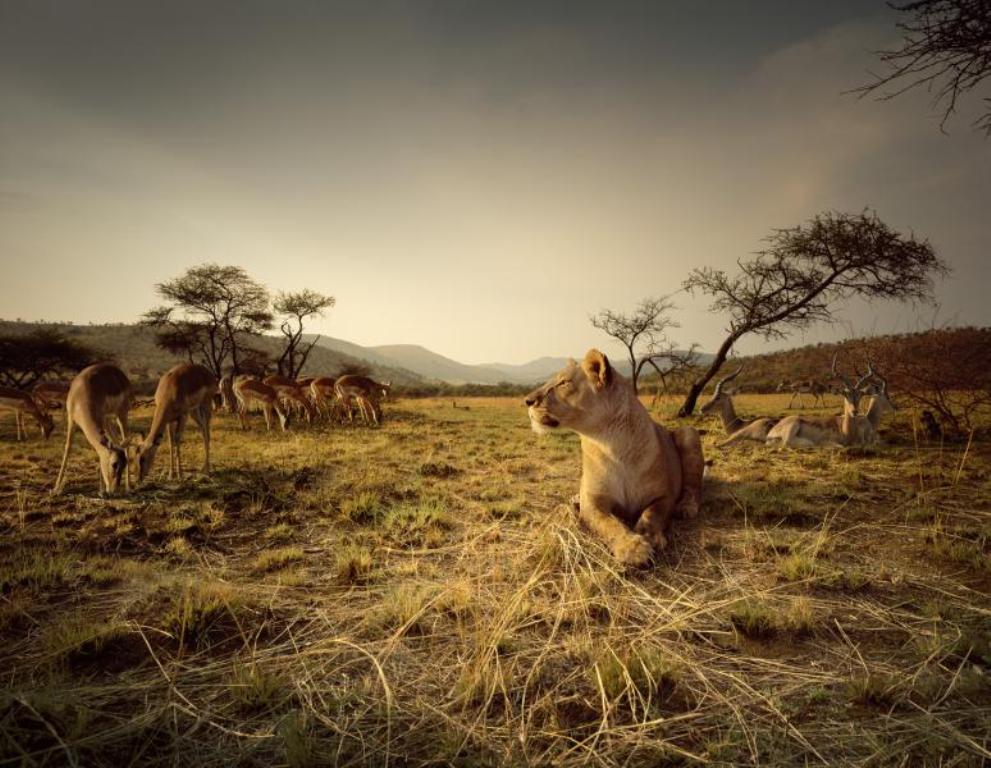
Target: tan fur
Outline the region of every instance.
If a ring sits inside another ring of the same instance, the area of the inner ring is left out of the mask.
[[[66,402],[67,428],[66,441],[60,468],[53,491],[58,494],[63,488],[68,458],[71,448],[75,427],[79,427],[97,455],[100,463],[101,491],[110,494],[116,493],[122,479],[127,483],[127,454],[122,446],[127,440],[128,411],[131,403],[131,385],[126,375],[117,367],[111,364],[96,364],[85,369],[74,378],[70,386]],[[112,438],[106,428],[106,422],[109,417],[114,417],[121,434],[118,442]]]
[[[296,415],[301,410],[304,414],[308,423],[312,423],[316,412],[307,395],[308,390],[296,381],[281,375],[270,375],[263,380],[264,383],[276,390],[281,400],[297,408]]]
[[[32,394],[38,405],[44,409],[48,409],[64,407],[68,393],[70,383],[62,381],[43,381],[36,384],[32,389]]]
[[[337,408],[335,408],[339,403],[336,390],[336,377],[316,377],[309,384],[311,398],[318,410],[322,412],[329,418],[333,416]]]
[[[353,419],[350,406],[352,402],[356,403],[366,423],[379,424],[381,419],[381,400],[387,396],[391,385],[387,383],[380,383],[365,376],[351,375],[343,375],[336,380],[335,389],[338,398],[348,412],[349,418]]]
[[[27,436],[23,424],[23,416],[27,415],[34,419],[41,429],[43,438],[47,438],[54,428],[54,423],[47,411],[42,409],[30,393],[7,387],[0,387],[0,409],[13,412],[15,416],[17,437],[18,442]]]
[[[147,436],[138,447],[135,453],[139,468],[138,480],[143,480],[151,470],[160,442],[165,434],[169,439],[169,479],[173,479],[173,470],[177,479],[182,481],[181,441],[186,419],[191,416],[199,427],[203,438],[205,455],[204,473],[210,473],[210,423],[213,407],[213,397],[218,391],[218,381],[209,370],[200,365],[184,363],[175,366],[161,377],[155,393],[155,410],[150,430]]]
[[[288,428],[288,415],[281,403],[277,391],[273,388],[256,379],[246,376],[237,376],[233,384],[233,389],[238,405],[238,413],[243,429],[247,428],[246,414],[248,407],[255,403],[259,404],[263,410],[267,429],[271,431],[271,418],[273,412],[277,414],[283,431]]]
[[[676,510],[693,517],[700,508],[704,462],[698,432],[688,426],[671,431],[653,421],[633,392],[629,382],[613,370],[605,355],[594,349],[589,351],[580,366],[574,361],[539,388],[530,393],[525,400],[533,428],[539,433],[560,427],[576,431],[582,438],[582,474],[579,498],[579,515],[586,525],[604,539],[618,560],[628,565],[642,566],[667,545],[666,532]]]

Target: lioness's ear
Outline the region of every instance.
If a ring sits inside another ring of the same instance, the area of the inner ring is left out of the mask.
[[[582,363],[582,367],[586,375],[590,380],[596,389],[602,389],[610,383],[612,376],[612,370],[609,362],[606,356],[600,351],[593,348],[588,351]]]

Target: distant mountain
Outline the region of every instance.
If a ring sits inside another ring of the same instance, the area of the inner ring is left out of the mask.
[[[321,336],[317,345],[357,358],[363,359],[374,365],[397,367],[411,371],[427,380],[439,381],[454,384],[494,384],[507,383],[528,385],[542,382],[567,365],[570,359],[566,357],[545,356],[523,364],[490,363],[486,364],[465,364],[439,354],[419,345],[405,344],[371,346],[367,347],[331,337]],[[629,362],[614,354],[611,359],[616,369],[626,376],[630,373]],[[713,355],[702,353],[699,357],[701,362],[708,363]]]
[[[392,361],[394,365],[409,369],[428,379],[435,379],[454,384],[472,383],[489,384],[497,384],[509,380],[503,372],[486,366],[464,364],[443,356],[418,345],[399,344],[370,347],[371,351]]]
[[[535,383],[544,381],[568,364],[570,358],[564,357],[553,357],[545,356],[523,364],[512,364],[496,363],[488,364],[484,367],[498,371],[509,381],[516,383]]]
[[[154,330],[138,324],[82,324],[8,321],[0,320],[0,333],[26,333],[40,327],[56,327],[68,336],[104,352],[135,379],[155,378],[177,363],[186,360],[181,356],[171,354],[156,346]],[[368,368],[373,377],[401,384],[417,384],[422,382],[422,377],[385,359],[370,359],[358,345],[352,345],[361,355],[324,347],[319,344],[312,351],[302,375],[336,375],[346,368]],[[264,336],[251,342],[276,357],[283,344],[279,337]]]

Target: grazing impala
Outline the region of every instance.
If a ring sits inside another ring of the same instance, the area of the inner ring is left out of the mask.
[[[841,393],[844,399],[844,410],[842,414],[828,417],[810,418],[796,415],[787,417],[778,422],[767,434],[767,444],[780,441],[781,447],[817,447],[827,445],[869,445],[878,442],[877,432],[872,421],[867,417],[857,413],[859,404],[869,386],[868,382],[874,375],[873,367],[868,363],[868,372],[853,384],[847,376],[836,371],[836,355],[833,356],[832,375],[842,381]]]
[[[351,375],[345,375],[338,378],[335,385],[335,390],[340,401],[347,409],[350,417],[350,404],[352,400],[356,402],[366,423],[380,424],[381,415],[380,401],[387,396],[391,386],[389,382],[379,383],[365,376]]]
[[[32,389],[32,395],[40,407],[49,410],[60,407],[64,407],[70,386],[69,382],[57,381],[43,381],[36,384]]]
[[[23,418],[25,414],[33,418],[38,424],[44,438],[48,437],[54,428],[54,423],[50,415],[38,405],[34,398],[26,392],[12,388],[0,387],[0,409],[11,411],[15,414],[17,441],[27,438],[27,434],[24,427]]]
[[[731,395],[723,389],[724,385],[738,376],[745,367],[741,365],[735,372],[717,381],[712,398],[701,407],[700,413],[704,415],[718,409],[725,431],[729,437],[718,446],[722,447],[743,439],[748,439],[765,442],[769,431],[778,419],[767,418],[743,419],[736,414]]]
[[[824,395],[829,392],[829,387],[825,384],[816,380],[811,379],[791,382],[781,381],[777,388],[777,392],[791,392],[791,398],[787,407],[790,410],[793,406],[794,402],[797,396],[799,403],[799,408],[804,409],[804,405],[803,394],[811,394],[813,397],[813,407],[821,406],[825,408]]]
[[[155,395],[155,411],[149,433],[139,445],[135,452],[139,469],[138,479],[143,480],[148,474],[154,462],[157,450],[164,436],[169,437],[169,479],[173,479],[173,466],[176,479],[182,481],[181,446],[182,434],[187,416],[191,416],[202,433],[205,457],[203,471],[208,475],[210,471],[210,423],[213,407],[213,398],[218,390],[218,382],[211,372],[201,365],[183,363],[172,368],[161,377]]]
[[[303,411],[308,423],[312,423],[316,412],[308,396],[308,390],[304,390],[302,386],[294,380],[281,375],[270,375],[263,380],[264,383],[276,390],[282,400],[292,403],[295,407]]]
[[[262,407],[267,429],[271,431],[271,419],[273,411],[278,415],[281,428],[284,432],[288,427],[289,417],[281,402],[277,391],[273,388],[256,379],[246,376],[239,376],[234,380],[233,389],[238,405],[238,414],[243,428],[247,429],[246,413],[249,406],[256,402]]]
[[[316,377],[310,383],[310,388],[311,398],[318,410],[322,411],[329,418],[334,414],[335,406],[338,402],[337,395],[335,387],[337,379],[334,377]]]
[[[117,367],[111,364],[97,364],[88,367],[78,374],[71,383],[66,401],[67,433],[63,457],[53,493],[60,493],[64,485],[66,469],[75,429],[77,425],[98,456],[101,480],[101,490],[111,495],[118,491],[122,477],[127,485],[127,454],[122,444],[127,440],[127,421],[131,398],[131,385],[126,375]],[[113,416],[121,433],[119,443],[113,440],[107,428],[107,419]]]

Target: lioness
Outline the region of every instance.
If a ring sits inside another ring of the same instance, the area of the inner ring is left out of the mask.
[[[665,534],[675,509],[691,518],[700,508],[704,462],[699,436],[694,428],[684,427],[671,431],[654,422],[633,392],[628,380],[614,371],[604,353],[591,348],[580,365],[574,361],[525,398],[532,427],[539,434],[558,427],[571,428],[581,436],[583,462],[578,511],[583,522],[605,540],[617,559],[628,565],[642,566],[667,545]]]

